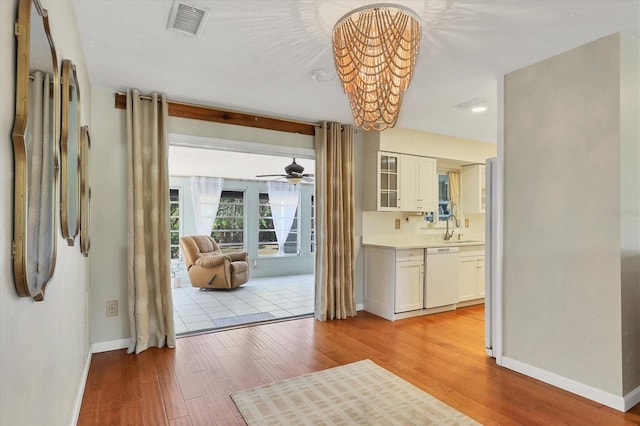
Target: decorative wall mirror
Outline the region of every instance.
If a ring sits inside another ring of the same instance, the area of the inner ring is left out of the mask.
[[[56,257],[56,196],[58,164],[57,149],[59,130],[59,80],[57,54],[50,31],[47,11],[43,9],[38,0],[19,0],[17,21],[15,31],[17,40],[16,61],[16,105],[12,137],[14,156],[14,222],[12,247],[14,280],[18,294],[39,301],[44,299],[45,288],[53,276]]]
[[[90,246],[90,201],[91,197],[90,176],[91,169],[90,166],[90,148],[91,144],[88,126],[82,126],[81,131],[80,158],[80,250],[85,257],[88,257]]]
[[[79,229],[80,187],[79,155],[80,147],[80,94],[75,64],[66,58],[62,63],[61,85],[62,89],[62,121],[60,141],[61,167],[61,226],[62,236],[66,239],[69,246],[73,246]]]

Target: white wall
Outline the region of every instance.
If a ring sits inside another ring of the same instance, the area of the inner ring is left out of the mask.
[[[58,228],[57,261],[54,277],[48,286],[44,301],[36,302],[28,298],[18,298],[13,283],[11,250],[13,203],[13,155],[10,140],[13,125],[15,66],[15,42],[13,31],[17,10],[17,1],[0,1],[0,65],[3,70],[0,74],[0,127],[3,138],[0,148],[0,203],[3,207],[0,213],[0,340],[0,425],[72,424],[79,406],[89,351],[88,336],[87,290],[89,261],[81,255],[78,245],[68,247]],[[44,7],[48,9],[59,61],[70,58],[76,64],[80,82],[82,105],[82,124],[90,124],[90,85],[76,28],[75,16],[70,1],[40,0]]]
[[[638,91],[637,40],[635,64],[627,64],[636,83],[621,81],[621,47],[619,35],[615,34],[514,72],[505,76],[504,197],[504,360],[564,387],[618,408],[623,395],[640,385],[638,339],[640,257],[638,199]],[[632,110],[620,98],[626,93],[634,98]],[[623,206],[636,214],[623,217],[618,213]],[[625,279],[621,275],[621,262],[630,264]],[[626,117],[629,135],[623,137],[625,123],[620,117]],[[625,292],[634,296],[627,301]]]

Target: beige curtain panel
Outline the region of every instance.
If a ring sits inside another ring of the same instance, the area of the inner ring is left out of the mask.
[[[129,318],[132,342],[127,352],[137,354],[151,347],[175,347],[175,332],[173,318],[173,307],[170,280],[169,250],[168,154],[167,131],[168,107],[165,95],[152,94],[151,101],[142,99],[138,90],[127,90],[127,121],[128,183],[127,197],[128,221],[128,298]]]
[[[460,176],[459,172],[448,172],[449,184],[449,199],[451,203],[451,213],[457,215],[455,216],[460,217],[459,205],[460,197]]]
[[[316,220],[318,237],[317,241],[315,283],[316,288],[315,317],[319,320],[345,319],[356,315],[354,273],[354,130],[352,126],[324,122],[316,130],[315,142],[316,152]]]

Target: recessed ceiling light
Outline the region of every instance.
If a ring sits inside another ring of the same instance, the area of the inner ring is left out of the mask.
[[[311,77],[314,81],[322,83],[331,81],[335,79],[337,74],[333,73],[328,73],[323,69],[315,69],[310,72]]]
[[[468,100],[459,104],[455,105],[455,107],[463,109],[469,110],[475,113],[485,112],[488,109],[487,104],[487,100],[483,98],[474,98],[469,100]]]

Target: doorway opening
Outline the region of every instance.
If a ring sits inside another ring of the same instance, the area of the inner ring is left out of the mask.
[[[248,143],[239,143],[235,150],[213,144],[206,146],[182,146],[170,143],[169,154],[171,274],[176,334],[180,336],[244,325],[314,315],[315,213],[313,175],[290,184],[282,175],[295,156],[295,162],[304,168],[304,174],[312,175],[316,169],[312,149],[288,148],[296,154],[283,153],[281,148],[262,145],[260,153],[247,148]],[[181,236],[209,234],[218,244],[222,254],[241,251],[247,252],[249,277],[247,282],[233,289],[201,289],[192,286],[179,243]],[[219,198],[214,201],[215,207],[208,206],[213,226],[203,228],[196,220],[196,212],[203,207],[198,204],[199,195],[193,193],[193,177],[217,178],[221,185]],[[294,198],[287,192],[288,207],[281,207],[285,202],[274,188],[295,192]]]

